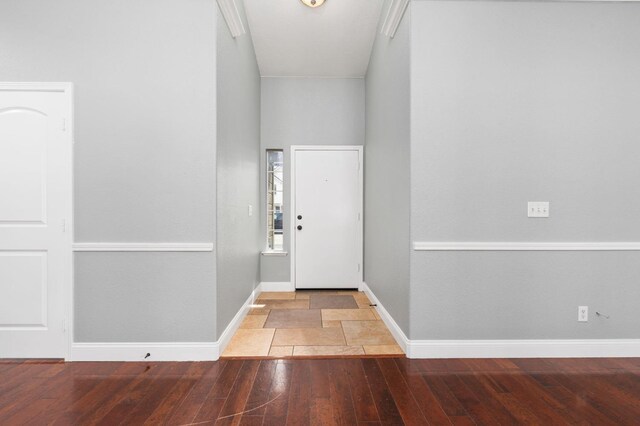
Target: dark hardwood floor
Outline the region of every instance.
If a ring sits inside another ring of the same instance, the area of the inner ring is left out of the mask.
[[[403,358],[347,358],[306,360],[227,360],[197,363],[67,363],[53,361],[0,361],[0,425],[82,425],[86,424],[117,425],[163,424],[180,425],[232,424],[245,425],[377,425],[505,425],[522,424],[559,425],[563,424],[640,425],[640,359],[479,359],[457,360],[410,360]]]

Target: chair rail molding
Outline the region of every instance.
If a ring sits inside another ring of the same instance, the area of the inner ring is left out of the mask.
[[[416,251],[640,251],[640,242],[413,242],[413,249]]]
[[[135,243],[113,242],[85,242],[81,243],[73,243],[73,252],[212,252],[214,249],[214,243]]]

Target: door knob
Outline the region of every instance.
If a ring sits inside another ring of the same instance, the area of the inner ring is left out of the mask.
[[[299,220],[303,219],[302,218],[302,215],[298,215],[297,218]]]
[[[302,226],[300,225],[298,225],[297,228],[298,230],[302,230]]]

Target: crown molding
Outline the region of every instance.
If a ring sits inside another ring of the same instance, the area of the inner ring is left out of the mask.
[[[243,22],[236,4],[234,0],[217,0],[219,8],[228,27],[233,38],[246,34]]]
[[[387,14],[384,22],[381,29],[381,33],[386,36],[392,38],[394,37],[405,12],[409,3],[409,0],[392,0]]]

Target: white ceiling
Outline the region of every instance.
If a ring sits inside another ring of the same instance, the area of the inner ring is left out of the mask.
[[[246,13],[260,71],[262,76],[353,77],[361,77],[365,75],[380,16],[383,0],[327,0],[321,7],[309,8],[299,0],[244,0]]]

